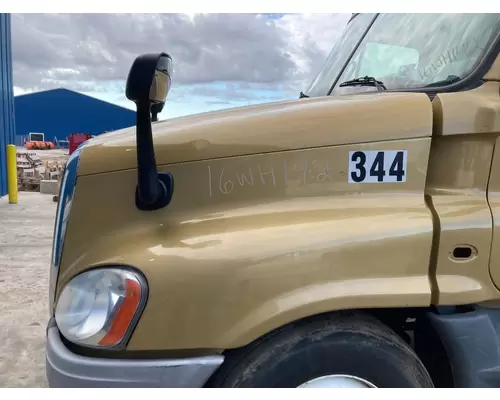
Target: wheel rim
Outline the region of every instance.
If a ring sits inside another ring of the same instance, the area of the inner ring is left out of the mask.
[[[329,376],[324,376],[313,379],[302,384],[297,388],[377,388],[372,383],[364,379],[355,376],[349,375],[327,375]]]

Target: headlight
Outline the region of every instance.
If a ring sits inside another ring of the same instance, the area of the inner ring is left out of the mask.
[[[98,348],[121,347],[128,338],[145,304],[147,296],[147,285],[145,280],[140,274],[127,269],[113,268],[99,268],[82,273],[71,280],[63,289],[56,305],[55,316],[57,325],[62,335],[71,342]]]

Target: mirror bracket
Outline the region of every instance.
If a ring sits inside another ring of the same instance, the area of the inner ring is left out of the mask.
[[[164,104],[165,103],[155,103],[151,105],[152,122],[157,122],[158,120],[158,114],[162,111]]]
[[[136,190],[136,205],[138,209],[146,211],[151,211],[162,208],[168,205],[172,198],[174,186],[174,179],[171,173],[158,173],[157,170],[154,150],[150,112],[151,107],[149,102],[143,101],[137,101],[137,117],[136,136],[138,175],[138,182]]]
[[[139,191],[139,186],[137,186],[136,191],[135,197],[136,205],[139,210],[146,211],[151,211],[159,209],[167,206],[170,202],[172,198],[174,189],[174,179],[172,173],[166,173],[161,172],[157,174],[159,195],[157,197],[155,202],[151,203],[145,202],[141,197]]]

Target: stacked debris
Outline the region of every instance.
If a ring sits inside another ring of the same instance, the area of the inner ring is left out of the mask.
[[[17,164],[18,186],[18,190],[23,191],[40,191],[40,182],[43,180],[59,180],[59,177],[62,176],[65,166],[65,160],[50,160],[42,161],[38,155],[34,152],[17,150]]]
[[[38,166],[42,165],[42,161],[35,152],[22,152],[18,150],[17,153],[17,164],[18,186],[18,190],[23,191],[35,191],[39,188],[39,184],[41,177]]]

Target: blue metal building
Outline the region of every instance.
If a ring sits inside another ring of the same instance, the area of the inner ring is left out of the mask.
[[[111,131],[135,125],[136,112],[80,93],[64,89],[55,89],[41,92],[20,95],[15,97],[16,118],[16,144],[20,145],[24,144],[24,139],[30,133],[44,133],[44,141],[65,140],[72,133],[86,133],[94,135],[98,135],[106,131]]]
[[[12,60],[11,41],[10,14],[0,14],[0,196],[7,194],[6,154],[6,144],[14,144],[15,137],[13,89],[12,74]]]

